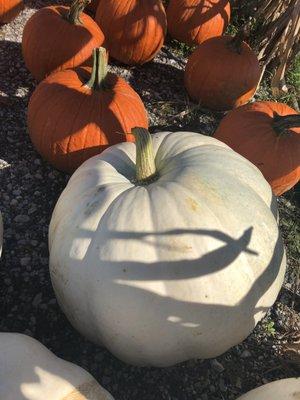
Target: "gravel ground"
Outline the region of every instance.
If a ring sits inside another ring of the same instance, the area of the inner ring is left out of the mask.
[[[35,9],[50,3],[46,1],[26,1],[26,8],[14,22],[0,28],[0,129],[1,209],[4,221],[4,248],[0,272],[0,331],[21,332],[35,337],[61,357],[82,366],[92,373],[118,400],[168,400],[230,400],[255,387],[273,380],[299,375],[300,363],[299,329],[300,325],[299,311],[300,307],[299,294],[294,284],[299,268],[299,224],[300,216],[299,205],[293,193],[279,200],[280,222],[287,249],[288,259],[288,271],[285,284],[274,307],[246,340],[217,359],[190,361],[171,368],[137,368],[126,365],[112,356],[109,352],[86,341],[72,328],[58,307],[51,284],[48,269],[48,252],[47,243],[48,227],[52,211],[60,193],[70,177],[55,170],[41,159],[32,146],[27,133],[26,122],[26,110],[29,97],[36,84],[23,64],[20,45],[23,26]],[[140,68],[123,68],[115,63],[110,68],[126,78],[141,96],[148,110],[153,132],[161,126],[187,128],[207,134],[212,134],[221,116],[200,110],[189,103],[182,86],[182,71],[186,61],[177,54],[174,43],[169,42],[154,61]]]

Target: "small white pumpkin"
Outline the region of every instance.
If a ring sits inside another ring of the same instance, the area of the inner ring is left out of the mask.
[[[78,366],[57,357],[40,343],[36,340],[25,335],[14,333],[0,333],[0,399],[5,400],[113,400],[112,396],[98,384],[94,378],[86,371]]]
[[[238,400],[300,400],[300,378],[290,378],[288,379],[284,379],[276,381],[266,384],[251,391],[240,397]]]
[[[58,201],[51,220],[49,238],[51,278],[59,303],[74,327],[95,343],[101,343],[122,360],[137,365],[169,366],[191,358],[210,358],[221,354],[247,337],[274,302],[282,285],[286,265],[283,245],[276,221],[276,203],[269,185],[255,166],[216,139],[192,132],[158,133],[152,137],[143,128],[135,128],[136,143],[124,143],[114,146],[86,162],[75,172]]]

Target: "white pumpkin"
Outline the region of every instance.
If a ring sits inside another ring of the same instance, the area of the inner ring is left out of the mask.
[[[134,131],[137,144],[137,167],[135,143],[122,143],[85,162],[73,175],[58,201],[51,220],[49,236],[51,278],[59,303],[74,327],[95,343],[103,344],[120,359],[138,365],[169,366],[191,358],[210,358],[221,354],[247,337],[275,300],[282,285],[286,265],[283,245],[275,218],[276,204],[269,185],[255,166],[216,139],[192,132],[160,133],[153,135],[153,156],[148,131],[136,127]]]
[[[240,397],[238,400],[300,400],[300,378],[290,378],[288,379],[284,379],[272,382],[257,388],[251,391]]]
[[[2,253],[3,239],[3,224],[2,215],[0,211],[0,258]]]
[[[14,333],[0,333],[0,399],[5,400],[113,400],[112,396],[98,384],[94,378],[85,370],[69,362],[63,360],[57,357],[39,342],[25,335]]]

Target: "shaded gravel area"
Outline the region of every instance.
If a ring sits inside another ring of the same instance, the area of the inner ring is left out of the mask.
[[[114,395],[116,400],[233,400],[243,393],[257,386],[279,378],[298,376],[300,370],[299,293],[295,283],[299,272],[299,230],[300,212],[294,192],[280,199],[280,223],[287,248],[288,268],[285,284],[274,307],[246,340],[217,359],[190,361],[171,368],[136,368],[125,364],[113,357],[109,352],[86,341],[72,328],[58,307],[51,284],[48,268],[48,227],[54,205],[70,177],[55,170],[41,159],[32,146],[26,129],[26,111],[28,99],[36,84],[23,64],[20,43],[24,24],[36,8],[49,4],[48,1],[25,1],[27,7],[13,23],[0,27],[0,148],[1,210],[4,222],[4,247],[0,271],[0,331],[21,332],[35,337],[61,357],[84,367],[95,376],[98,381]],[[153,132],[161,127],[188,129],[211,135],[222,116],[203,111],[189,103],[182,84],[183,70],[185,59],[179,56],[174,44],[170,41],[153,62],[138,68],[124,68],[116,64],[112,65],[111,69],[124,77],[140,94],[149,113]]]

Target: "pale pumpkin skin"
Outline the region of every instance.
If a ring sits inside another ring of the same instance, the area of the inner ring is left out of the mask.
[[[50,269],[53,286],[61,307],[75,328],[92,341],[104,345],[121,360],[137,365],[168,366],[190,359],[216,357],[246,338],[274,302],[282,285],[286,265],[284,249],[276,221],[276,202],[269,185],[255,166],[216,139],[192,132],[164,132],[153,135],[155,162],[159,177],[155,182],[144,186],[135,186],[132,182],[135,176],[135,143],[124,143],[114,146],[85,162],[73,175],[59,199],[52,216],[49,233]]]
[[[238,400],[300,400],[300,378],[288,378],[290,379],[285,379],[272,382],[255,389],[238,398]]]
[[[71,363],[58,358],[38,341],[28,336],[16,333],[0,333],[0,398],[4,400],[95,400],[113,400],[112,396],[98,384],[94,378],[85,370]]]

